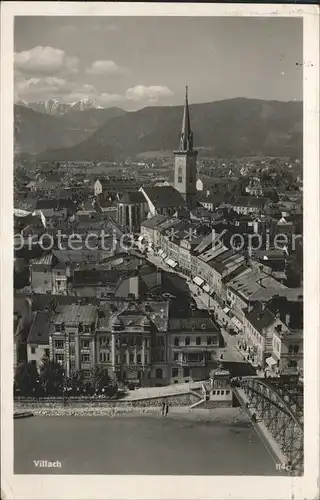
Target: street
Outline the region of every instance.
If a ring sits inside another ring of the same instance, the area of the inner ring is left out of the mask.
[[[171,267],[164,263],[160,256],[149,252],[147,257],[149,261],[158,267],[170,272],[175,273],[187,281],[190,291],[197,305],[198,309],[213,310],[217,316],[219,322],[226,322],[226,327],[231,323],[230,318],[223,311],[221,307],[217,302],[182,273],[174,270]],[[245,363],[244,355],[237,349],[238,335],[231,335],[226,329],[221,327],[221,334],[224,340],[225,346],[220,348],[220,354],[224,357],[220,359],[225,362],[238,363]]]

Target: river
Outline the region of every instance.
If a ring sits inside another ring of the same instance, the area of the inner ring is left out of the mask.
[[[14,474],[142,474],[229,475],[277,475],[275,464],[271,457],[249,422],[211,421],[195,421],[181,417],[163,419],[152,416],[117,416],[113,417],[97,416],[63,416],[57,417],[35,416],[30,418],[14,420]],[[33,462],[38,460],[61,461],[61,468],[38,468]]]

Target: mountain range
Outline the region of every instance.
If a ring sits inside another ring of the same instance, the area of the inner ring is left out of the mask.
[[[38,112],[28,107],[15,104],[14,110],[15,153],[25,153],[36,154],[51,148],[59,148],[70,147],[80,143],[86,139],[108,120],[126,113],[122,109],[114,107],[103,109],[88,109],[81,111],[74,110],[73,112],[57,116],[53,116],[47,113]]]
[[[71,113],[75,111],[83,111],[89,109],[104,109],[94,101],[87,98],[70,103],[61,103],[59,100],[52,98],[44,101],[29,103],[22,101],[18,101],[16,104],[24,106],[40,112],[56,116],[62,115],[67,113]]]
[[[147,107],[134,112],[127,112],[117,108],[97,109],[93,108],[55,116],[37,112],[24,106],[15,105],[15,130],[16,152],[38,153],[36,158],[46,160],[114,160],[148,151],[173,150],[178,147],[183,110],[183,106]],[[265,101],[256,99],[236,98],[215,102],[189,105],[195,146],[206,156],[237,157],[253,155],[274,156],[301,156],[302,150],[303,109],[302,102]]]

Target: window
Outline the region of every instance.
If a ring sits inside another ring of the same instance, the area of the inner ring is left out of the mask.
[[[190,369],[188,367],[184,367],[183,374],[184,377],[189,377],[190,375]]]
[[[179,358],[179,354],[175,352],[174,355],[174,361],[178,361]]]
[[[226,390],[226,395],[229,395],[230,394],[230,390]]]
[[[221,390],[221,395],[224,395],[224,390]]]
[[[120,359],[119,355],[116,355],[116,364],[119,364]]]
[[[299,349],[299,345],[294,345],[293,351],[294,349],[294,354],[298,354]]]
[[[290,360],[288,363],[288,367],[292,367],[293,368],[297,367],[297,361],[293,360]]]
[[[148,348],[149,346],[149,339],[145,339],[144,343],[145,341],[145,347]]]
[[[178,369],[176,368],[172,368],[172,375],[173,379],[174,377],[178,377]]]
[[[156,369],[156,378],[161,379],[163,378],[163,370],[161,369]]]
[[[61,325],[60,324],[56,324],[55,326],[55,330],[58,332],[62,331],[61,330]]]
[[[141,356],[139,353],[137,356],[137,364],[140,364],[141,362]]]
[[[100,355],[100,362],[109,362],[110,360],[110,354],[105,352],[101,352]]]
[[[62,340],[55,340],[55,349],[63,349],[64,347],[64,341]]]
[[[180,165],[178,168],[178,183],[182,183],[183,182],[182,173],[182,168]]]
[[[145,355],[145,358],[144,361],[146,365],[148,362],[148,357],[149,356]]]
[[[71,370],[74,370],[76,365],[75,362],[76,361],[71,361],[70,366]]]
[[[212,394],[215,395],[216,393],[215,389],[214,391],[213,389]]]
[[[89,353],[85,353],[81,355],[81,362],[84,363],[89,363],[90,361],[90,355]]]
[[[196,345],[201,345],[201,337],[196,337]]]
[[[294,345],[293,347],[293,345],[289,345],[289,354],[292,354],[293,352]]]
[[[134,362],[134,356],[135,355],[131,354],[129,356],[129,363],[133,364]]]
[[[174,344],[175,346],[179,346],[179,337],[175,337],[174,340]]]
[[[217,390],[217,395],[220,395],[220,390]]]
[[[44,351],[44,353],[45,357],[49,357],[50,356],[50,352],[48,348],[47,347]]]
[[[207,337],[207,345],[211,345],[212,343],[212,337]]]
[[[36,348],[35,347],[31,347],[31,353],[34,354],[36,353]]]
[[[186,337],[185,340],[185,345],[188,346],[190,345],[190,337]]]
[[[55,357],[55,361],[58,363],[63,363],[64,361],[64,354],[56,354]]]
[[[90,340],[82,340],[81,343],[81,348],[84,349],[89,349],[90,347]]]

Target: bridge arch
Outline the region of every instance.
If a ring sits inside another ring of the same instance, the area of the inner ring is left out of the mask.
[[[302,474],[303,470],[303,387],[296,382],[290,384],[286,383],[280,379],[262,379],[258,377],[248,377],[250,376],[239,379],[232,379],[233,391],[239,402],[245,409],[250,416],[254,415],[258,422],[262,422],[274,440],[280,448],[282,455],[286,458],[286,462],[292,469],[293,473]]]

